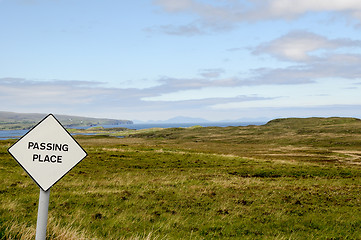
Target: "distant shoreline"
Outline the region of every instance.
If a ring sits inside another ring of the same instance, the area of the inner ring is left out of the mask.
[[[69,129],[73,128],[74,129],[88,129],[93,127],[116,128],[127,128],[131,130],[138,130],[154,128],[182,128],[195,126],[208,127],[216,127],[241,126],[258,125],[262,125],[267,122],[208,122],[204,123],[141,123],[127,124],[105,125],[100,125],[81,127],[72,127],[64,126]],[[0,140],[14,139],[18,139],[29,131],[29,129],[19,129],[17,130],[0,130]],[[74,133],[77,134],[79,133]]]
[[[0,111],[0,130],[26,130],[30,129],[43,119],[48,114],[34,113],[20,113],[8,112]],[[84,126],[84,127],[89,126],[103,125],[110,124],[116,125],[121,124],[132,124],[133,122],[129,120],[110,119],[104,118],[98,118],[86,117],[74,116],[68,115],[54,114],[58,121],[60,121],[62,125],[68,128],[74,128]]]
[[[260,125],[266,124],[266,122],[205,122],[201,123],[136,123],[130,124],[108,125],[100,125],[105,128],[122,127],[137,130],[152,128],[169,128],[190,127],[194,126],[209,127],[218,127],[239,126]]]

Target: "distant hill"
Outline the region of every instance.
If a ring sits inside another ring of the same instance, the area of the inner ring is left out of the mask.
[[[0,111],[0,130],[11,130],[28,129],[34,126],[48,114],[34,113],[19,113]],[[64,115],[60,115],[54,114],[55,117],[61,122],[63,126],[68,127],[83,127],[99,125],[110,125],[129,124],[133,124],[133,122],[129,120],[121,120],[101,118],[93,118],[76,116]]]
[[[360,123],[361,121],[361,120],[357,118],[347,117],[310,117],[308,118],[281,118],[272,120],[266,123],[267,126],[280,126],[292,128],[294,129],[299,128],[312,127],[317,128],[315,129],[322,127],[320,126],[338,125],[345,124]]]

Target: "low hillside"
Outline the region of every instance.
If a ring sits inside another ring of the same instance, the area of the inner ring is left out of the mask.
[[[120,137],[134,141],[139,140],[145,144],[154,144],[165,147],[170,145],[182,149],[192,149],[196,151],[200,151],[251,157],[274,159],[311,160],[315,159],[320,160],[320,152],[324,161],[339,161],[353,163],[361,162],[361,120],[354,118],[341,118],[334,117],[330,118],[297,118],[275,119],[262,126],[255,125],[234,127],[203,127],[197,126],[186,128],[158,128],[138,130],[124,129],[111,129],[111,132],[101,128],[92,128],[84,131],[75,129],[69,130],[74,134],[84,134],[84,133],[96,135]]]
[[[143,133],[142,132],[133,134],[132,137],[139,137],[165,139],[187,139],[197,141],[203,141],[212,142],[212,141],[228,143],[255,142],[272,142],[286,140],[289,142],[299,141],[305,138],[300,138],[301,136],[305,137],[308,135],[317,138],[325,137],[325,134],[330,134],[326,137],[331,138],[336,134],[361,134],[361,120],[354,118],[339,118],[333,117],[331,118],[294,118],[276,119],[268,122],[267,124],[258,126],[254,125],[249,126],[229,127],[213,127],[171,128],[155,131]],[[319,135],[323,133],[322,137]]]
[[[259,126],[221,127],[216,127],[172,128],[153,131],[134,133],[129,136],[133,138],[147,139],[147,141],[159,144],[177,146],[182,149],[186,148],[201,151],[252,157],[272,159],[313,160],[335,161],[350,162],[355,163],[361,161],[361,120],[353,118],[292,118],[288,119],[279,119],[273,120],[264,125]]]

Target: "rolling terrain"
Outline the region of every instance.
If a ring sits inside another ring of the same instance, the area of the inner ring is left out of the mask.
[[[48,230],[48,239],[360,239],[361,232],[361,120],[352,118],[309,118],[304,119],[277,119],[260,126],[234,127],[201,127],[139,130],[114,129],[110,132],[100,128],[91,130],[99,135],[74,136],[90,155],[51,189]],[[0,239],[34,239],[39,189],[6,151],[16,140],[2,140],[0,144],[0,177],[3,182],[0,186]]]

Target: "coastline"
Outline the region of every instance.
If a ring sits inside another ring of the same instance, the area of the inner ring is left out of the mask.
[[[106,125],[101,125],[81,127],[72,127],[74,128],[65,127],[69,130],[74,129],[74,131],[69,131],[75,135],[79,134],[80,135],[91,135],[97,133],[83,133],[76,131],[77,129],[82,130],[87,130],[87,129],[100,127],[101,128],[125,128],[129,130],[140,130],[156,128],[184,128],[196,126],[203,127],[226,127],[235,126],[233,127],[241,126],[258,125],[262,125],[267,122],[206,122],[204,123],[140,123],[128,124]],[[18,139],[29,131],[31,129],[24,129],[22,130],[0,130],[0,140],[14,139]]]

